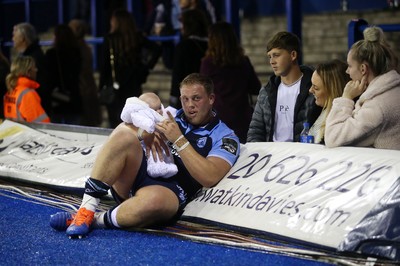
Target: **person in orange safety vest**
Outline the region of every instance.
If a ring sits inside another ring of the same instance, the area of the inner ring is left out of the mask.
[[[4,116],[6,119],[10,119],[18,121],[33,122],[38,122],[49,123],[50,119],[44,110],[41,104],[41,99],[36,90],[40,85],[35,81],[37,72],[36,64],[32,56],[18,56],[11,64],[10,74],[6,76],[7,92],[4,96]]]

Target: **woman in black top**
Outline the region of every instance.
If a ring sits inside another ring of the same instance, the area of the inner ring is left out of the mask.
[[[81,57],[78,42],[73,32],[68,25],[60,24],[55,27],[54,34],[54,46],[47,50],[45,54],[48,72],[48,84],[49,88],[52,93],[52,106],[53,112],[50,114],[52,122],[79,125],[82,114],[82,101],[79,86],[79,78],[81,67]]]
[[[116,98],[111,104],[107,105],[110,127],[115,128],[118,124],[122,122],[120,118],[120,114],[125,104],[126,99],[130,97],[138,96],[142,94],[142,84],[145,83],[150,69],[152,69],[157,62],[161,52],[161,49],[158,44],[147,39],[137,28],[134,20],[131,14],[126,9],[116,9],[113,13],[110,20],[110,33],[104,39],[104,64],[101,71],[100,83],[100,87],[111,84],[115,81],[119,84],[119,88],[116,92]],[[111,64],[110,63],[110,48],[113,49],[114,58],[115,80],[113,81]]]
[[[200,68],[201,60],[204,56],[208,46],[208,41],[207,37],[209,24],[205,15],[200,9],[191,9],[182,13],[182,38],[175,48],[174,61],[172,72],[172,76],[170,96],[170,105],[178,109],[182,107],[179,99],[180,95],[180,82],[189,74],[199,72]]]
[[[10,67],[8,59],[4,56],[1,50],[1,46],[0,49],[0,93],[1,97],[0,102],[0,119],[4,118],[3,105],[3,97],[7,91],[6,82],[5,84],[5,79],[7,75],[10,71]]]

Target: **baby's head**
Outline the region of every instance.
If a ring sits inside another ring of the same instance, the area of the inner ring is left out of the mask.
[[[147,103],[151,109],[155,110],[157,112],[161,115],[163,115],[163,113],[162,104],[160,98],[154,93],[150,92],[148,93],[143,93],[143,94],[139,96],[139,99]]]

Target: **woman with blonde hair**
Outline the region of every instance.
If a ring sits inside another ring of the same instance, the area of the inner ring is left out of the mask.
[[[326,118],[332,107],[332,103],[334,99],[341,96],[343,92],[343,89],[348,81],[350,81],[350,77],[346,72],[347,64],[339,59],[334,59],[334,60],[324,63],[319,64],[313,74],[311,79],[312,85],[309,91],[314,95],[316,105],[324,108],[318,118],[310,129],[310,134],[314,136],[315,143],[324,143],[325,123]]]
[[[396,69],[396,65],[398,60],[393,52],[384,40],[381,31],[378,27],[369,27],[364,32],[364,39],[354,43],[348,53],[347,60],[348,65],[347,72],[350,76],[352,80],[347,83],[344,89],[342,97],[338,98],[333,101],[332,109],[326,120],[325,143],[328,147],[344,146],[375,147],[375,148],[400,150],[400,140],[398,136],[400,135],[400,107],[399,103],[400,95],[400,76]],[[359,96],[359,98],[355,103],[353,99]]]
[[[36,90],[40,85],[35,81],[37,72],[37,69],[34,58],[29,56],[19,56],[12,62],[10,72],[6,78],[7,92],[4,97],[4,117],[7,119],[12,119],[17,121],[34,122],[50,122],[49,118],[42,106],[40,97]]]

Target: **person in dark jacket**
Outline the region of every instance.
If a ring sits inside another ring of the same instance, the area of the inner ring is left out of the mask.
[[[0,46],[0,94],[2,98],[4,98],[3,97],[7,91],[7,88],[5,80],[10,71],[10,66],[9,61],[3,54]],[[0,100],[0,111],[1,109],[0,116],[0,121],[3,117],[4,119],[4,114],[3,109],[4,111],[3,104],[3,100]]]
[[[315,122],[322,109],[315,104],[314,96],[309,93],[313,69],[306,66],[300,66],[298,62],[300,55],[300,40],[295,34],[283,31],[276,34],[267,42],[267,54],[274,73],[270,78],[268,83],[260,90],[252,117],[247,136],[247,142],[266,142],[270,141],[287,142],[298,142],[300,138],[300,134],[303,128],[303,123],[307,122],[311,125]]]
[[[81,67],[81,56],[78,41],[70,27],[64,24],[60,24],[55,27],[54,34],[54,41],[53,46],[47,50],[45,55],[48,66],[48,71],[49,75],[48,79],[50,89],[53,93],[53,107],[52,122],[56,123],[60,123],[80,125],[83,113],[82,100],[80,91],[79,82]],[[63,97],[57,97],[57,95],[61,96]]]
[[[101,70],[100,81],[100,88],[107,84],[109,85],[118,82],[119,88],[116,92],[116,100],[107,106],[110,127],[114,128],[122,122],[120,115],[125,103],[126,99],[130,97],[139,97],[142,93],[142,84],[145,83],[150,70],[154,67],[160,57],[161,51],[160,46],[156,43],[147,39],[137,28],[133,16],[125,9],[116,9],[113,13],[110,22],[111,27],[110,32],[104,39],[104,64]],[[110,49],[113,49],[115,81],[113,80],[112,73],[112,67],[110,61]]]
[[[87,31],[87,25],[85,21],[77,19],[73,19],[68,24],[77,38],[81,59],[81,64],[79,82],[79,86],[80,94],[82,98],[82,103],[83,113],[81,121],[81,124],[85,126],[100,126],[102,121],[102,117],[98,95],[98,89],[95,80],[94,76],[93,61],[93,54],[91,49],[84,39],[85,35]]]
[[[24,56],[30,56],[34,58],[36,66],[38,70],[36,81],[41,85],[37,90],[37,91],[42,101],[42,105],[45,110],[47,114],[51,115],[52,111],[51,102],[51,93],[50,89],[48,85],[48,70],[46,64],[45,55],[39,44],[39,39],[36,32],[34,26],[29,23],[23,23],[16,24],[13,28],[13,34],[12,38],[13,42],[13,46],[17,53]]]
[[[188,75],[192,73],[196,73],[200,71],[201,60],[204,56],[208,46],[208,41],[207,37],[208,33],[208,23],[205,14],[199,9],[185,11],[182,15],[182,36],[181,40],[177,45],[175,49],[171,83],[170,100],[170,106],[179,109],[181,108],[180,98],[180,82]]]
[[[147,35],[168,36],[178,35],[181,28],[180,18],[181,14],[181,9],[179,4],[179,0],[153,0],[152,2],[153,8],[145,24],[144,30]],[[173,69],[173,61],[175,50],[175,40],[165,40],[160,43],[162,50],[162,61],[164,65],[167,69]]]

